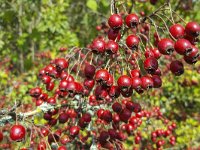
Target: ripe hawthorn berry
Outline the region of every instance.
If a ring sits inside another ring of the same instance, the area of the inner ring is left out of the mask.
[[[132,78],[136,77],[140,77],[141,75],[140,70],[136,69],[132,69],[134,70],[131,70],[130,74]]]
[[[69,118],[68,114],[67,114],[63,112],[64,113],[60,113],[58,118],[59,122],[59,123],[63,123],[67,122]]]
[[[141,76],[141,85],[143,89],[147,90],[153,87],[153,81],[151,77],[147,76],[143,76],[142,78]]]
[[[106,83],[109,79],[109,74],[108,70],[104,69],[102,69],[98,70],[95,74],[95,80],[98,82],[102,83]]]
[[[120,113],[122,109],[122,105],[118,102],[116,102],[112,104],[112,108],[114,112],[119,113]]]
[[[171,39],[165,38],[163,39],[161,39],[158,43],[158,50],[159,50],[161,54],[165,55],[169,55],[173,53],[174,49],[174,43]]]
[[[92,42],[91,49],[94,53],[104,53],[105,51],[105,41],[101,39],[96,39]]]
[[[126,45],[132,50],[137,50],[138,48],[138,46],[140,41],[138,37],[139,36],[133,35],[129,35],[126,39]]]
[[[131,111],[125,108],[123,109],[122,110],[119,115],[121,121],[126,122],[128,121],[131,116]]]
[[[171,72],[176,76],[179,76],[184,73],[184,67],[181,61],[175,60],[171,62],[170,67]]]
[[[59,58],[55,59],[56,70],[57,69],[59,71],[61,71],[67,68],[69,64],[68,65],[68,61],[64,58]]]
[[[74,137],[78,135],[80,130],[81,129],[77,126],[73,126],[69,129],[71,130],[69,131],[71,136]]]
[[[193,64],[197,62],[200,54],[198,48],[192,45],[192,49],[190,53],[189,54],[184,56],[184,60],[189,64]]]
[[[190,42],[188,40],[184,39],[178,39],[175,43],[174,47],[176,52],[180,54],[181,55],[189,55],[192,50],[192,46]]]
[[[115,30],[121,29],[123,22],[123,21],[121,16],[117,14],[113,14],[113,16],[112,14],[108,20],[108,23],[111,28]]]
[[[156,59],[153,57],[149,57],[145,59],[144,63],[144,67],[147,72],[147,73],[152,74],[158,69],[158,63],[157,59]]]
[[[135,126],[131,124],[127,123],[129,124],[126,124],[125,128],[126,126],[126,131],[128,134],[132,134],[135,128]]]
[[[161,77],[157,75],[153,75],[152,77],[153,83],[153,87],[156,88],[160,88],[162,85],[162,81]]]
[[[20,141],[24,139],[25,137],[26,131],[24,127],[25,126],[19,125],[13,125],[10,130],[10,138],[14,141]]]
[[[106,131],[101,131],[100,135],[99,135],[98,139],[101,143],[105,143],[109,138],[110,137],[108,132]]]
[[[106,44],[105,49],[107,54],[113,54],[117,53],[119,48],[118,44],[114,41],[113,40],[109,40]]]
[[[135,140],[134,138],[135,144],[139,144],[141,140],[141,137],[139,136],[135,136]]]
[[[112,121],[112,114],[109,110],[105,110],[102,115],[102,119],[109,123],[110,122]]]
[[[92,79],[85,79],[83,83],[84,87],[89,90],[90,90],[94,87],[95,83],[96,82]]]
[[[121,90],[122,91],[126,92],[127,91],[131,88],[132,84],[132,79],[127,75],[123,75],[119,77],[117,81],[117,83],[119,87]]]
[[[38,144],[37,149],[38,150],[46,150],[46,146],[45,142],[42,141]]]
[[[109,29],[108,34],[108,39],[111,40],[116,41],[114,40],[119,41],[121,37],[120,31],[118,30]]]
[[[175,24],[171,26],[169,30],[172,36],[177,39],[182,38],[184,37],[185,31],[184,27],[182,25],[178,24]]]
[[[187,35],[194,37],[197,37],[199,35],[200,31],[200,25],[196,22],[188,22],[185,27],[185,31]]]
[[[139,19],[138,15],[134,14],[128,14],[125,20],[126,24],[129,28],[133,28],[137,27],[137,26],[139,23]]]
[[[111,86],[108,93],[111,98],[118,98],[120,95],[120,88],[117,86]]]
[[[3,141],[3,134],[0,130],[0,142]]]
[[[157,49],[159,48],[151,48],[150,50],[153,54],[153,56],[154,58],[159,59],[161,56],[161,54],[159,50]]]
[[[59,145],[58,150],[66,150],[68,149],[64,146],[60,146]]]
[[[92,79],[94,77],[96,69],[95,66],[94,66],[90,64],[86,64],[86,65],[84,69],[84,73],[86,77]]]
[[[142,88],[142,83],[141,78],[137,77],[133,77],[135,78],[132,78],[132,84],[133,90],[134,88],[136,92],[140,94],[141,92],[142,94],[144,90]]]

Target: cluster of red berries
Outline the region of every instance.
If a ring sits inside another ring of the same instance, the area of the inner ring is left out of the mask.
[[[159,66],[159,60],[162,55],[171,55],[174,51],[183,56],[186,63],[193,64],[197,62],[199,55],[198,49],[194,45],[196,44],[200,30],[200,26],[195,22],[190,22],[186,24],[185,28],[179,24],[175,24],[170,27],[169,32],[171,38],[159,38],[158,33],[154,34],[155,43],[155,47],[148,45],[151,41],[148,37],[150,30],[150,24],[144,22],[136,13],[126,15],[124,24],[121,14],[112,14],[108,20],[109,29],[107,33],[108,40],[102,36],[94,39],[87,49],[81,49],[77,48],[65,58],[63,57],[52,60],[50,64],[40,70],[38,75],[44,86],[33,88],[30,91],[30,95],[37,106],[41,106],[45,102],[55,107],[54,109],[44,113],[43,117],[46,121],[45,128],[39,128],[43,139],[47,138],[50,145],[59,142],[64,145],[71,142],[80,148],[88,148],[86,142],[92,136],[92,141],[89,146],[96,144],[99,149],[101,147],[109,149],[123,149],[122,142],[126,140],[129,135],[134,136],[134,144],[145,144],[147,140],[139,131],[142,124],[153,118],[162,120],[164,124],[169,124],[163,116],[159,108],[152,110],[146,110],[137,102],[132,102],[132,98],[134,91],[140,94],[151,88],[159,88],[162,86],[161,73]],[[150,133],[151,142],[154,143],[160,150],[168,141],[171,145],[175,144],[176,139],[172,133],[176,126],[174,122],[165,129],[156,129]],[[22,125],[14,125],[11,129],[10,138],[15,141],[20,141],[25,138],[26,130]],[[183,63],[179,60],[173,60],[170,64],[170,69],[173,74],[179,76],[184,72],[184,68]],[[38,145],[38,150],[46,149],[47,145],[43,140]],[[85,132],[85,129],[89,129],[86,136],[82,135],[81,130]],[[51,127],[58,128],[54,133],[50,132]],[[62,145],[59,150],[68,149]],[[65,51],[67,48],[61,48],[60,51]],[[126,33],[126,38],[122,39]],[[143,45],[144,51],[141,49]],[[32,137],[33,142],[35,137]]]

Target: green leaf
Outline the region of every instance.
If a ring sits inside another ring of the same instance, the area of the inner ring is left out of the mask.
[[[94,11],[97,11],[97,2],[94,0],[88,0],[86,4],[88,8],[89,8]]]

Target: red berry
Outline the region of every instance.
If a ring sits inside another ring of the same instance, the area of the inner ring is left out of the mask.
[[[109,40],[106,45],[105,47],[107,55],[108,54],[113,54],[117,53],[119,48],[118,44],[114,41],[113,40]]]
[[[111,28],[117,30],[115,29],[120,29],[122,27],[123,21],[121,16],[117,14],[113,14],[113,16],[112,14],[108,20],[108,23]]]
[[[176,141],[176,140],[175,136],[171,136],[170,139],[170,141]]]
[[[48,129],[44,127],[45,128],[41,128],[41,132],[44,137],[45,137],[49,134],[49,130]]]
[[[95,39],[92,43],[91,48],[92,51],[96,53],[104,53],[105,49],[105,44],[104,40],[99,39]]]
[[[13,125],[10,131],[10,138],[14,141],[20,141],[24,139],[25,137],[26,132],[25,128],[21,125]]]
[[[118,114],[114,114],[112,117],[113,122],[116,124],[120,122],[120,118]]]
[[[138,103],[134,103],[134,111],[133,109],[134,113],[137,113],[141,111],[141,105]]]
[[[105,69],[102,69],[98,70],[95,74],[95,80],[98,82],[106,83],[109,79],[109,72]]]
[[[197,37],[199,35],[200,31],[200,25],[196,22],[190,22],[186,24],[185,30],[186,34],[190,36]]]
[[[144,62],[144,67],[146,71],[150,74],[154,73],[158,68],[158,63],[157,59],[156,59],[153,57],[148,57],[150,58],[146,58]]]
[[[70,135],[73,137],[77,136],[79,134],[80,128],[77,126],[72,126],[70,129]]]
[[[159,77],[161,76],[155,75],[152,76],[153,83],[153,87],[156,88],[160,88],[162,85],[162,79]]]
[[[51,77],[46,75],[42,76],[42,82],[45,84],[49,84],[51,81]]]
[[[133,126],[133,125],[128,123],[127,125],[126,123],[126,131],[128,134],[132,134],[135,128],[135,126]]]
[[[70,140],[70,139],[68,135],[65,135],[61,136],[60,140],[61,144],[66,145]]]
[[[120,113],[122,109],[122,105],[120,103],[116,102],[114,104],[113,102],[112,108],[114,112],[119,113]]]
[[[150,57],[154,57],[154,55],[152,51],[150,50],[146,50],[145,52],[145,56],[146,58]]]
[[[56,98],[55,97],[51,97],[47,99],[47,103],[51,104],[52,105],[56,104]]]
[[[39,87],[35,87],[37,88],[33,88],[29,91],[30,95],[31,96],[37,98],[42,94],[42,89]]]
[[[141,85],[143,89],[147,90],[153,87],[153,81],[151,77],[147,76],[142,76],[144,77],[141,77],[142,84]]]
[[[37,147],[37,150],[46,150],[46,146],[45,141],[44,143],[43,141],[39,143]]]
[[[59,50],[61,52],[63,52],[67,50],[69,48],[65,47],[60,47]]]
[[[119,87],[122,91],[128,91],[132,85],[132,79],[127,75],[123,75],[119,77],[117,83]]]
[[[84,71],[85,76],[88,78],[92,79],[95,74],[96,69],[95,66],[94,66],[90,64],[86,64]]]
[[[98,111],[97,109],[97,114],[98,118],[100,118],[101,119],[104,111],[106,110],[102,109],[99,109]]]
[[[94,87],[95,81],[92,79],[85,79],[83,83],[84,87],[89,90],[90,90]]]
[[[177,60],[173,61],[172,61],[170,65],[170,69],[173,74],[177,76],[179,76],[184,73],[184,67],[182,63],[183,62],[181,62]]]
[[[64,58],[59,58],[55,59],[56,70],[57,69],[59,71],[61,71],[67,68],[68,66],[68,61]]]
[[[116,140],[117,134],[116,130],[112,129],[109,129],[108,132],[110,136],[110,137],[113,141],[115,138]]]
[[[69,118],[68,114],[64,113],[60,113],[62,114],[59,114],[58,121],[59,119],[59,123],[63,123],[67,122]]]
[[[61,75],[60,73],[60,78],[63,80],[64,79],[68,81],[69,82],[70,82],[74,81],[74,77],[66,72],[64,71],[62,71]]]
[[[99,138],[98,138],[101,143],[102,143],[106,142],[109,138],[109,133],[106,131],[101,131]]]
[[[110,122],[112,121],[112,114],[109,110],[105,110],[102,115],[102,119],[109,123]]]
[[[137,27],[137,26],[139,22],[139,17],[135,14],[131,14],[127,15],[127,16],[125,20],[126,24],[129,28],[133,28]]]
[[[139,136],[135,136],[135,140],[134,138],[135,142],[135,144],[139,144],[141,140],[141,137]]]
[[[120,31],[118,30],[109,29],[108,34],[108,39],[111,40],[115,41],[115,40],[119,41],[121,37]]]
[[[120,95],[120,88],[117,86],[111,86],[109,90],[109,96],[112,98],[118,98]]]
[[[135,35],[129,35],[126,39],[126,45],[132,50],[137,50],[138,48],[139,42],[140,42],[139,38]]]
[[[157,49],[159,48],[153,48],[151,49],[150,49],[153,54],[153,57],[157,59],[159,59],[161,56],[161,54],[159,50]]]
[[[185,31],[183,30],[185,30],[183,26],[179,24],[175,24],[171,26],[169,30],[172,36],[177,39],[182,38],[184,37]]]
[[[88,113],[84,113],[86,114],[83,114],[81,118],[84,120],[82,121],[89,123],[91,120],[91,115]]]
[[[134,103],[132,101],[128,101],[126,104],[126,108],[131,111],[134,111]]]
[[[122,110],[119,115],[121,121],[126,122],[128,121],[131,116],[131,111],[125,108],[125,109]]]
[[[189,55],[186,56],[185,54],[184,59],[188,64],[193,64],[197,62],[200,54],[199,53],[198,48],[194,46],[192,46],[192,50],[189,54]]]
[[[59,145],[58,150],[66,150],[68,149],[64,146],[60,146]]]
[[[52,91],[53,90],[55,85],[54,82],[50,82],[50,83],[46,85],[46,90],[48,91]]]
[[[130,74],[132,78],[136,77],[140,77],[141,75],[140,70],[136,69],[132,70],[131,70]]]
[[[135,78],[132,78],[132,85],[133,89],[135,89],[138,93],[142,93],[143,91],[142,87],[142,83],[141,78],[137,77],[133,77]]]
[[[192,50],[192,46],[190,42],[188,40],[184,39],[178,39],[175,43],[174,47],[176,52],[180,54],[181,55],[189,55]]]
[[[174,43],[171,39],[165,38],[163,39],[161,39],[158,43],[158,50],[159,50],[161,54],[168,55],[172,54],[172,53],[174,50]]]
[[[65,79],[64,79],[60,81],[59,86],[59,90],[63,92],[66,92],[67,91],[67,87],[68,81]]]
[[[156,142],[156,145],[159,149],[163,144],[163,140],[159,140]]]
[[[3,139],[3,134],[0,130],[0,143]]]
[[[129,119],[129,123],[135,126],[136,126],[138,122],[138,118],[135,116],[133,116]]]

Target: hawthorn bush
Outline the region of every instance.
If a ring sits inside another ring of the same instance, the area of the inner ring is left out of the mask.
[[[199,144],[199,134],[200,130],[198,126],[199,122],[199,92],[198,83],[200,79],[198,75],[200,70],[198,63],[199,58],[198,43],[200,28],[199,24],[192,19],[187,22],[173,9],[169,1],[162,3],[158,6],[156,1],[150,1],[155,10],[146,12],[142,11],[134,11],[144,5],[140,3],[148,3],[150,2],[142,1],[126,3],[122,1],[111,0],[110,5],[110,13],[106,21],[96,26],[96,30],[100,33],[85,47],[60,47],[56,58],[51,59],[50,52],[37,53],[37,57],[41,62],[41,64],[47,64],[39,69],[36,76],[31,70],[20,78],[26,77],[26,81],[13,82],[13,79],[5,73],[1,73],[3,88],[7,86],[6,80],[10,80],[11,84],[14,84],[15,91],[9,92],[10,99],[17,98],[12,105],[5,106],[7,97],[2,96],[0,116],[0,125],[3,126],[0,133],[0,140],[5,144],[1,144],[2,149],[36,149],[40,150],[49,149],[56,149],[60,150],[71,149],[111,149],[124,150],[135,149],[173,149],[198,148]],[[96,1],[90,0],[85,4],[97,14],[97,6]],[[192,128],[189,139],[188,133]],[[3,64],[10,62],[6,60]]]

